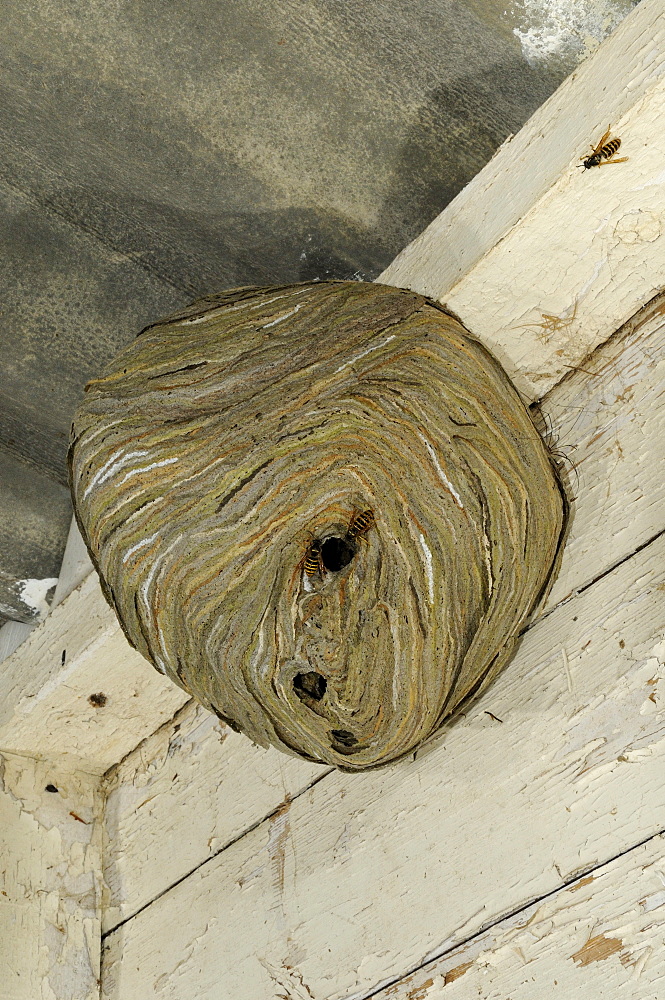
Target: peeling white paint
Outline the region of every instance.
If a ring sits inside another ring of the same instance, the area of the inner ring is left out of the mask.
[[[101,881],[101,826],[95,822],[102,809],[97,780],[87,775],[63,772],[50,762],[5,754],[0,757],[0,855],[3,864],[0,873],[0,961],[3,997],[20,1000],[97,1000],[99,993]]]
[[[346,998],[374,993],[377,986],[476,935],[491,919],[557,887],[560,882],[639,841],[647,830],[657,829],[665,793],[662,783],[663,721],[638,713],[652,674],[652,651],[661,644],[660,617],[665,541],[660,538],[542,619],[526,633],[516,657],[472,712],[410,760],[364,777],[333,772],[248,832],[204,865],[194,864],[189,841],[196,835],[200,860],[208,859],[209,820],[192,831],[191,808],[202,809],[219,759],[212,729],[196,762],[176,751],[154,780],[162,790],[144,811],[126,802],[109,861],[126,873],[123,886],[135,913],[147,890],[144,843],[161,845],[150,879],[152,904],[110,936],[109,981],[122,961],[123,991],[108,990],[108,1000],[150,995],[165,966],[186,959],[163,999],[208,994],[208,985],[223,969],[225,989],[240,1000],[272,995],[260,957],[281,969],[279,956],[305,953],[297,968],[314,997]],[[523,969],[523,958],[548,953],[547,935],[559,936],[566,944],[556,950],[557,968],[582,982],[600,968],[607,947],[614,972],[628,983],[638,974],[635,1000],[655,963],[646,950],[661,943],[649,929],[660,910],[655,899],[636,905],[664,888],[653,867],[636,886],[633,876],[624,881],[629,897],[619,895],[612,884],[606,898],[621,901],[619,909],[603,909],[599,958],[594,958],[594,922],[600,918],[592,903],[571,926],[567,908],[585,898],[586,884],[580,883],[578,896],[564,888],[518,938],[485,948],[476,976],[504,976]],[[575,705],[562,696],[562,636],[567,656],[575,665]],[[208,936],[195,964],[187,959],[192,938],[201,936],[210,917],[218,917],[218,935]],[[243,792],[252,768],[237,760],[235,789]],[[505,721],[489,730],[485,725],[485,706]],[[225,816],[236,810],[234,793],[221,797]],[[533,1000],[530,979],[515,1000]],[[629,637],[629,653],[618,658],[623,635]],[[170,767],[184,776],[184,785],[171,781]],[[551,864],[554,844],[560,872]],[[662,845],[648,860],[661,860]],[[582,950],[582,965],[570,958]],[[150,815],[159,798],[159,817]]]
[[[573,693],[573,681],[566,649],[562,645],[561,650],[561,655],[569,693]]]
[[[634,243],[626,243],[612,232],[620,218],[637,210],[664,218],[665,187],[651,182],[663,172],[662,122],[665,102],[663,83],[663,37],[665,30],[662,0],[645,0],[628,15],[594,55],[587,58],[517,134],[407,249],[379,277],[378,281],[412,289],[442,302],[495,353],[519,390],[530,399],[539,398],[651,298],[660,285],[665,257],[665,240],[654,237],[656,228],[652,219],[640,221]],[[592,143],[596,144],[610,123],[628,161],[594,170],[577,169]],[[525,20],[525,7],[514,2],[504,9],[520,32],[536,30],[533,21]],[[547,324],[547,315],[559,317],[576,298],[579,306],[569,323]],[[567,0],[560,8],[565,19],[592,6]],[[582,299],[579,292],[592,275],[597,262],[606,260]],[[541,1],[528,9],[546,16],[556,8]],[[526,328],[523,316],[533,317]]]
[[[34,630],[4,664],[0,674],[0,747],[20,753],[69,761],[69,766],[93,773],[103,773],[164,722],[188,699],[187,695],[155,671],[140,654],[130,648],[111,609],[102,595],[97,575],[92,573]],[[90,694],[101,691],[108,697],[105,707],[99,710],[89,702]]]
[[[641,905],[645,913],[646,912],[650,912],[665,905],[665,890],[660,890],[660,891],[650,894],[641,901]]]
[[[26,606],[37,612],[39,617],[43,617],[48,613],[50,606],[46,599],[47,593],[57,585],[58,578],[45,578],[43,579],[31,579],[21,580],[16,583],[18,587],[21,599]]]
[[[518,0],[509,5],[503,16],[517,25],[512,30],[520,42],[524,58],[533,66],[556,59],[580,61],[598,47],[600,43],[620,22],[634,6],[633,0]]]
[[[539,1000],[551,994],[562,998],[616,996],[632,1000],[650,1000],[661,996],[662,961],[652,961],[654,953],[660,958],[665,941],[665,924],[648,917],[636,903],[652,881],[649,868],[663,847],[662,837],[657,836],[572,886],[558,891],[549,898],[507,918],[439,960],[375,994],[377,1000],[446,1000],[450,997],[508,997],[512,1000]]]

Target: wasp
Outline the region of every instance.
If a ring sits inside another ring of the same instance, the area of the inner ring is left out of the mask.
[[[621,140],[618,136],[610,140],[611,129],[610,125],[608,129],[594,148],[592,145],[592,154],[586,157],[579,158],[584,162],[580,165],[585,169],[589,169],[595,166],[605,165],[610,162],[615,163],[624,162],[630,158],[626,157],[614,159],[615,155],[619,149],[621,144]]]
[[[370,509],[360,512],[355,511],[351,519],[347,533],[347,540],[354,541],[365,536],[375,524],[375,519],[373,510]]]
[[[304,570],[306,574],[310,578],[318,574],[323,577],[325,570],[322,557],[321,542],[315,539],[309,545],[306,552],[304,562]]]

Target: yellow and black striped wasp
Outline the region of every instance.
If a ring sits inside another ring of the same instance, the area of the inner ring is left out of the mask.
[[[375,518],[373,510],[369,509],[364,511],[354,511],[347,532],[346,539],[354,542],[363,537],[371,530],[375,523]]]
[[[592,150],[591,154],[585,157],[579,158],[583,161],[580,166],[584,169],[589,169],[595,166],[606,165],[609,163],[619,163],[627,161],[629,157],[614,158],[621,145],[620,137],[610,138],[611,132],[611,125],[608,129],[601,138],[596,146],[591,146]]]
[[[323,578],[325,570],[322,557],[321,543],[318,539],[314,539],[309,543],[304,560],[304,572],[310,578],[319,575]]]

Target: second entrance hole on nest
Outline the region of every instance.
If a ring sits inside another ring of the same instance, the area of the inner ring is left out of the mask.
[[[313,700],[320,701],[326,692],[327,684],[325,677],[314,671],[310,671],[296,674],[293,680],[293,687],[298,697],[302,700],[309,698]]]

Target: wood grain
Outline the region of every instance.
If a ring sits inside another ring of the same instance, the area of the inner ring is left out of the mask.
[[[126,642],[115,617],[102,596],[97,576],[93,573],[35,629],[4,663],[0,675],[0,751],[21,753],[58,762],[63,768],[101,775],[176,712],[190,698],[163,678]],[[106,696],[103,706],[92,704],[89,697],[102,693]]]
[[[541,427],[552,446],[571,501],[571,516],[560,568],[545,604],[549,609],[653,538],[665,525],[665,385],[665,296],[659,295],[635,315],[628,323],[543,398],[537,409],[544,417]]]
[[[665,984],[665,922],[662,908],[665,904],[665,838],[660,834],[547,898],[523,910],[403,980],[374,994],[375,1000],[451,1000],[469,997],[509,997],[513,1000],[542,1000],[553,996],[565,1000],[575,997],[620,997],[624,1000],[660,1000]],[[298,979],[286,970],[282,972],[287,984]]]
[[[103,786],[106,799],[104,818],[104,882],[106,887],[103,926],[106,931],[141,908],[245,833],[329,772],[328,768],[279,754],[274,748],[262,749],[231,729],[193,700],[107,775]]]

